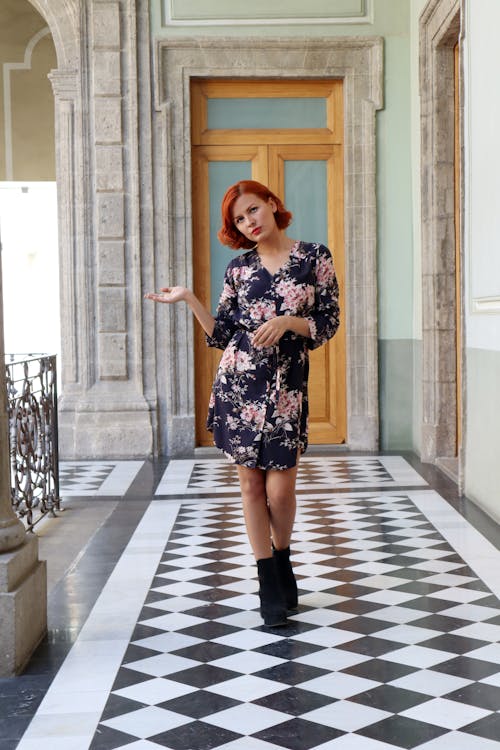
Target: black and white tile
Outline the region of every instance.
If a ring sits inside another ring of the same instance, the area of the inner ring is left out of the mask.
[[[64,461],[59,464],[60,496],[64,498],[76,496],[80,497],[91,496],[101,497],[112,496],[121,496],[126,493],[144,463],[143,461]]]
[[[342,489],[350,489],[374,487],[421,486],[427,483],[401,456],[344,456],[328,457],[303,457],[300,462],[297,479],[297,489],[299,493],[307,490]],[[185,460],[171,460],[160,481],[156,491],[157,496],[191,495],[207,493],[214,494],[234,494],[238,492],[238,479],[236,467],[225,459],[183,459]]]
[[[408,748],[423,750],[500,750],[500,552],[432,489],[349,491],[334,491],[300,495],[294,535],[293,559],[300,590],[300,609],[286,628],[264,629],[259,614],[255,571],[238,498],[214,497],[210,500],[159,499],[151,503],[80,635],[21,742],[18,750],[152,750],[163,748],[170,750],[389,750]]]

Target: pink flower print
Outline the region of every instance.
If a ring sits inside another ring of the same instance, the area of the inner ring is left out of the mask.
[[[237,430],[239,426],[239,422],[234,416],[228,415],[226,417],[226,423],[229,430]]]
[[[219,366],[219,372],[226,372],[232,370],[234,370],[236,362],[237,353],[234,344],[229,344],[224,351]]]
[[[302,393],[296,390],[289,391],[284,389],[280,389],[277,407],[277,415],[288,420],[296,418],[300,411],[302,399]]]
[[[255,366],[249,354],[245,351],[237,350],[235,353],[235,367],[238,372],[244,372],[250,370],[254,370]]]
[[[245,281],[250,277],[252,273],[252,269],[247,266],[241,266],[233,269],[232,274],[235,281]]]
[[[266,321],[276,316],[276,305],[272,302],[266,302],[259,300],[252,301],[249,311],[250,316],[253,321],[262,322]]]
[[[317,325],[314,319],[313,317],[307,318],[307,319],[309,326],[310,334],[309,338],[313,339],[314,341],[317,337]]]
[[[233,288],[225,281],[223,287],[219,301],[219,309],[227,305],[229,301],[233,299],[235,295]]]
[[[318,258],[316,266],[316,277],[318,285],[324,287],[329,285],[334,275],[333,263],[331,257],[332,256],[322,254]]]
[[[242,421],[252,425],[253,429],[261,429],[264,423],[265,417],[265,408],[261,405],[250,402],[247,402],[240,412]]]
[[[308,299],[308,289],[305,285],[297,284],[292,280],[282,280],[277,284],[276,289],[279,295],[284,299],[280,309],[289,311],[293,314],[300,310]]]

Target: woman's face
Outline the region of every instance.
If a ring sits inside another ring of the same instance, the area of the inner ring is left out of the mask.
[[[270,237],[277,229],[274,213],[277,209],[275,201],[270,198],[266,201],[251,193],[247,193],[238,197],[234,203],[232,209],[232,213],[234,224],[238,231],[252,242],[257,243]]]

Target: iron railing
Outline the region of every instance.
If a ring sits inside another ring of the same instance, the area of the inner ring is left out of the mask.
[[[10,450],[11,494],[13,507],[19,518],[23,520],[30,531],[48,513],[55,515],[55,511],[60,509],[58,454],[57,379],[56,356],[32,354],[28,355],[6,355],[6,371]]]

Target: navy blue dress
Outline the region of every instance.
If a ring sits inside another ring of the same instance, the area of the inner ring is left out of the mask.
[[[339,324],[338,286],[330,251],[321,244],[296,242],[287,261],[275,274],[271,274],[262,264],[255,248],[238,256],[227,267],[212,336],[207,338],[207,344],[224,350],[214,382],[210,399],[207,426],[213,433],[215,445],[221,449],[232,462],[253,468],[286,470],[296,464],[298,452],[303,453],[307,446],[308,408],[307,387],[309,366],[308,351],[322,345],[335,334]],[[253,346],[253,334],[261,324],[278,315],[304,316],[309,322],[310,336],[306,337],[287,331],[277,344],[271,347],[257,348]]]

